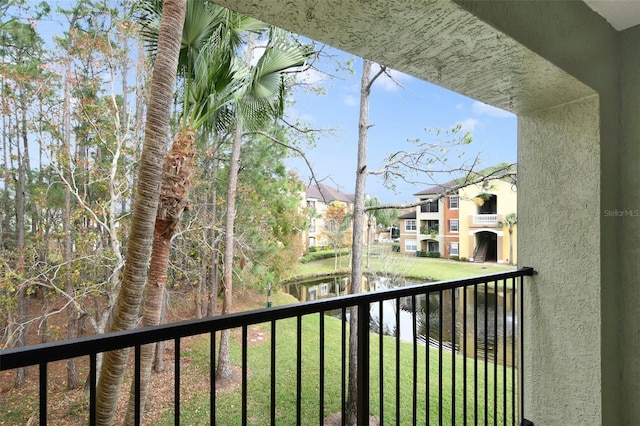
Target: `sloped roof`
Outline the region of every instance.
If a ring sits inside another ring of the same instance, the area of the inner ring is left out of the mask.
[[[312,185],[306,188],[305,192],[307,198],[312,198],[322,200],[328,203],[335,201],[339,201],[353,204],[355,200],[355,195],[346,193],[335,188],[319,183],[321,184],[316,185]]]
[[[406,213],[402,215],[398,216],[398,219],[415,219],[417,218],[417,214],[416,210],[413,210],[413,211]]]
[[[414,194],[415,196],[428,195],[440,195],[445,193],[455,187],[463,185],[466,178],[471,182],[475,181],[478,178],[485,176],[489,176],[497,171],[504,169],[504,171],[513,172],[517,172],[517,165],[510,165],[505,163],[501,163],[486,168],[478,172],[474,172],[467,176],[452,180],[448,182],[430,187]],[[508,178],[503,179],[508,181]]]
[[[416,196],[422,195],[441,194],[460,184],[455,180],[451,180],[451,181],[438,185],[433,186],[414,194]]]

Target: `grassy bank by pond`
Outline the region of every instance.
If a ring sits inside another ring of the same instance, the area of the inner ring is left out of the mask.
[[[302,376],[298,395],[296,377],[297,325],[295,319],[278,321],[276,331],[276,424],[296,424],[297,397],[301,408],[301,425],[322,425],[320,419],[341,410],[341,320],[325,316],[325,367],[321,370],[318,332],[320,325],[319,314],[305,316],[302,320],[301,365]],[[396,340],[391,337],[383,337],[384,415],[383,424],[412,424],[413,398],[413,345],[400,342],[400,374],[396,376]],[[249,335],[262,337],[248,344],[247,359],[249,371],[247,385],[247,423],[251,425],[269,424],[270,402],[270,363],[271,331],[269,323],[250,327]],[[189,369],[196,369],[195,376],[201,378],[201,391],[182,403],[181,422],[185,424],[209,424],[209,392],[208,380],[210,368],[210,342],[208,336],[194,340],[184,351],[184,356],[189,359]],[[439,388],[439,350],[419,345],[417,349],[416,413],[418,424],[424,424],[428,415],[432,424],[438,424]],[[455,378],[456,424],[464,424],[462,408],[463,394],[462,386],[464,358],[449,352],[442,352],[442,424],[451,424],[452,380],[452,360],[455,355]],[[241,381],[236,379],[235,386],[226,386],[217,392],[217,423],[227,425],[241,424],[242,400]],[[372,333],[371,358],[371,414],[380,416],[379,354],[378,335]],[[474,359],[467,359],[467,378],[469,386],[467,393],[467,419],[472,421],[474,412],[473,397]],[[236,376],[240,376],[241,356],[240,333],[236,332],[232,341],[232,363],[236,368]],[[488,381],[489,397],[488,424],[493,424],[494,415],[493,410],[493,365],[489,364]],[[503,424],[503,390],[505,385],[499,373],[497,385],[498,404],[496,420]],[[319,376],[324,373],[324,413],[319,412]],[[485,385],[483,364],[479,361],[477,373],[480,394]],[[484,397],[478,396],[478,423],[484,423]],[[427,392],[427,353],[429,360],[429,409],[425,404]],[[173,424],[172,414],[167,412],[160,424],[167,425]],[[507,394],[512,393],[511,370],[508,370]],[[507,400],[507,419],[511,418],[511,399]],[[397,397],[401,419],[395,419]],[[401,392],[396,396],[397,385]]]
[[[389,251],[384,251],[379,255],[370,258],[370,267],[366,269],[366,254],[364,258],[364,270],[371,272],[382,272],[428,280],[438,281],[458,279],[507,271],[515,269],[515,266],[511,266],[494,263],[474,263],[442,259],[418,257],[405,254],[394,253]],[[302,277],[334,272],[336,270],[334,257],[297,265],[290,277]],[[338,270],[348,273],[350,269],[349,256],[342,256]]]

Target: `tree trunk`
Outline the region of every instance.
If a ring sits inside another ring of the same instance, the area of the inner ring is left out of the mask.
[[[217,308],[218,285],[219,275],[219,247],[218,238],[216,230],[217,208],[217,175],[219,162],[215,151],[213,154],[214,158],[212,163],[211,184],[211,211],[210,209],[211,221],[210,235],[211,243],[211,260],[207,302],[208,300],[208,316],[215,316]]]
[[[371,62],[365,59],[363,63],[361,85],[358,143],[358,152],[354,201],[352,251],[351,294],[356,294],[360,292],[363,274],[362,265],[363,238],[366,177],[367,177],[366,163],[367,159],[367,138],[369,125],[368,121],[369,109],[369,98],[372,81],[370,81]],[[368,417],[369,413],[357,413],[357,397],[358,393],[357,380],[357,362],[358,344],[357,324],[359,315],[368,315],[368,312],[357,312],[357,307],[351,307],[350,312],[349,365],[348,394],[346,420],[348,425],[357,425],[357,415]]]
[[[144,310],[142,326],[158,325],[160,321],[164,291],[167,279],[167,265],[169,256],[171,237],[166,235],[170,233],[169,228],[172,222],[160,220],[156,220],[152,255],[149,267],[149,275],[146,290]],[[141,419],[144,408],[156,348],[156,344],[148,344],[141,347],[140,359],[141,363],[140,372],[140,401]],[[133,381],[124,425],[133,425],[135,418],[134,382]]]
[[[144,308],[142,322],[142,326],[151,326],[160,324],[166,283],[170,249],[172,237],[176,227],[188,203],[188,195],[195,156],[194,149],[195,133],[186,127],[181,132],[174,142],[171,149],[165,156],[163,164],[162,185],[155,225],[153,245],[149,268],[149,274],[144,302]],[[156,344],[148,344],[141,347],[140,396],[140,404],[141,416],[144,411],[145,402],[156,348]],[[131,391],[125,424],[133,426],[135,418],[135,401],[134,397],[135,383],[132,383]]]
[[[511,229],[509,229],[509,265],[514,265],[513,258],[513,230]]]
[[[18,183],[16,194],[16,216],[17,238],[16,250],[17,254],[16,267],[16,271],[19,277],[23,277],[25,269],[25,234],[24,230],[25,224],[26,196],[26,181],[25,160],[22,154],[19,141],[16,145],[17,149]],[[18,333],[15,346],[25,346],[27,342],[27,335],[28,303],[26,291],[26,281],[20,283],[17,295],[18,301],[17,305],[18,309],[17,315]],[[22,387],[25,383],[27,372],[27,368],[18,368],[16,374],[15,385],[16,389]]]
[[[62,154],[66,159],[63,163],[63,170],[64,176],[67,182],[71,183],[71,123],[70,119],[71,115],[71,59],[67,59],[65,74],[64,91],[63,116],[63,136],[64,150]],[[63,218],[63,227],[64,243],[63,256],[66,267],[65,266],[64,282],[65,292],[69,295],[74,294],[74,287],[72,281],[72,262],[71,211],[71,188],[66,184],[65,191]],[[77,389],[80,385],[80,381],[75,359],[69,359],[67,362],[67,390]],[[67,322],[67,338],[72,339],[77,337],[77,323],[75,309],[72,303],[66,308]]]
[[[161,342],[157,342],[155,350],[153,365],[153,372],[157,373],[165,371],[164,355],[164,351],[167,343],[165,340]],[[168,294],[165,287],[163,292],[162,301],[162,305],[160,317],[160,324],[166,323],[167,313]]]
[[[164,0],[156,57],[151,84],[151,89],[145,131],[145,137],[138,176],[135,205],[133,210],[129,242],[125,267],[121,277],[121,287],[115,307],[112,326],[113,331],[130,329],[134,327],[138,319],[154,236],[154,231],[162,178],[162,162],[166,149],[171,107],[176,78],[176,73],[186,6],[186,0]],[[96,392],[97,406],[96,410],[97,424],[110,426],[113,422],[119,392],[129,353],[128,349],[105,353]]]
[[[234,133],[232,152],[230,161],[227,196],[225,231],[225,246],[223,264],[223,278],[224,296],[223,301],[222,314],[226,314],[231,313],[232,305],[233,275],[234,239],[234,231],[236,195],[240,160],[243,127],[241,117],[236,117],[236,127]],[[232,372],[230,361],[230,330],[226,329],[221,332],[220,344],[216,377],[221,380],[225,380],[231,378]]]

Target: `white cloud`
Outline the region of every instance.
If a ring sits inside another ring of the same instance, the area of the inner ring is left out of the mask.
[[[478,101],[475,101],[472,105],[472,109],[475,114],[480,115],[487,115],[492,117],[505,118],[514,116],[513,114],[507,111],[488,105]]]
[[[290,107],[287,107],[286,114],[288,118],[294,120],[292,121],[296,121],[298,120],[305,123],[309,123],[313,122],[315,117],[311,114],[307,113],[302,113],[292,106],[288,106]]]
[[[461,131],[464,132],[473,132],[478,124],[480,124],[480,121],[476,119],[472,118],[466,118],[458,123],[461,127]]]
[[[346,106],[350,106],[351,107],[356,106],[358,105],[358,101],[356,97],[352,95],[346,95],[343,97],[343,101]]]

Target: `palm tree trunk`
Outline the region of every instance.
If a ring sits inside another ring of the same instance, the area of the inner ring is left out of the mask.
[[[169,257],[171,237],[163,235],[169,231],[170,221],[156,220],[153,248],[149,269],[149,276],[146,290],[143,320],[143,326],[158,325],[160,321],[164,291],[167,279],[167,266]],[[155,343],[141,346],[140,399],[140,409],[143,414],[156,346]],[[125,421],[125,425],[133,425],[135,418],[135,400],[133,396],[135,383],[132,383],[132,389],[129,400]]]
[[[166,151],[170,114],[176,78],[177,67],[186,7],[186,0],[164,0],[156,58],[152,80],[145,132],[145,139],[139,169],[135,205],[133,211],[127,257],[113,319],[112,330],[124,330],[133,328],[137,323],[154,237],[154,231],[162,178],[162,160]],[[97,404],[96,411],[96,424],[110,426],[113,422],[119,393],[129,352],[128,350],[107,352],[104,356],[96,393]]]
[[[144,308],[142,322],[142,326],[151,326],[160,324],[167,276],[171,240],[176,227],[188,203],[187,197],[189,192],[195,155],[194,151],[195,133],[189,129],[183,129],[174,142],[171,149],[164,157],[161,193],[155,225],[153,245],[149,268],[149,275],[144,302]],[[140,404],[141,416],[144,411],[144,407],[152,369],[156,345],[151,344],[141,347],[140,396]],[[135,418],[135,400],[134,396],[135,384],[133,382],[125,423],[133,426]]]
[[[509,265],[514,265],[513,258],[513,230],[511,229],[509,229]]]

